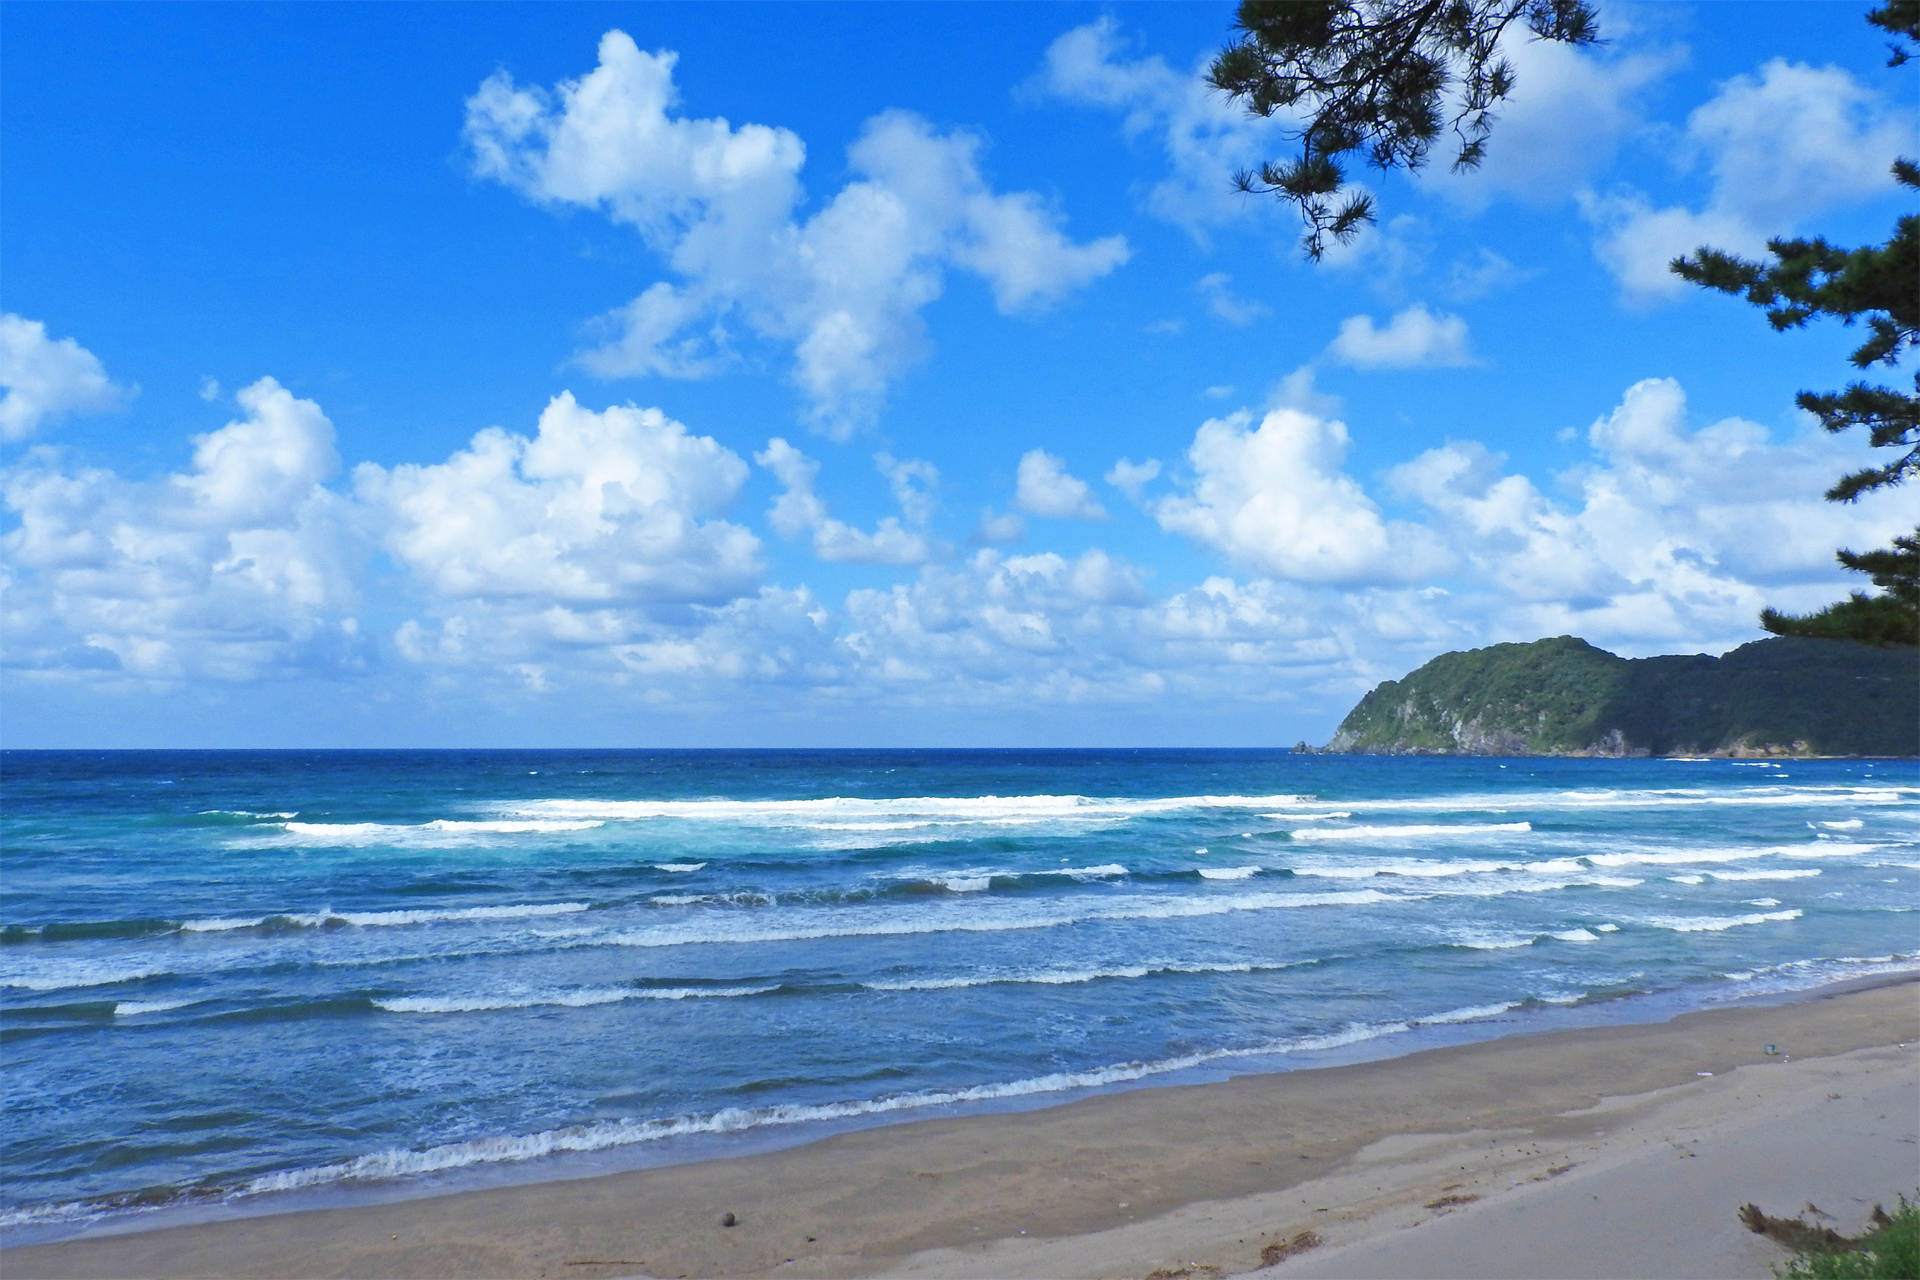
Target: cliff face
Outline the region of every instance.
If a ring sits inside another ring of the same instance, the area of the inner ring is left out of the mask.
[[[1718,658],[1702,655],[1625,660],[1571,636],[1441,655],[1401,680],[1385,682],[1370,692],[1344,720],[1326,751],[1385,754],[1548,755],[1920,755],[1920,656],[1913,648],[1881,649],[1839,641],[1778,637],[1751,643]]]

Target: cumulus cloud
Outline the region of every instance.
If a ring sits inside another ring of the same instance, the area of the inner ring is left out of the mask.
[[[1431,313],[1423,304],[1414,304],[1394,315],[1386,327],[1377,329],[1371,316],[1359,315],[1345,319],[1326,353],[1335,361],[1360,369],[1460,366],[1477,363],[1471,353],[1466,321],[1457,316]]]
[[[1022,456],[1018,466],[1015,505],[1027,513],[1047,518],[1095,520],[1105,519],[1107,514],[1086,483],[1067,472],[1064,460],[1041,449],[1032,449]]]
[[[1326,583],[1404,582],[1421,579],[1445,566],[1436,539],[1419,527],[1386,520],[1360,484],[1339,469],[1351,443],[1345,424],[1294,408],[1276,408],[1255,425],[1248,411],[1203,422],[1187,455],[1193,476],[1188,490],[1161,498],[1149,506],[1162,528],[1222,551],[1231,561],[1255,572],[1297,582]]]
[[[19,440],[33,434],[45,421],[73,412],[95,412],[116,409],[134,394],[134,389],[111,383],[99,358],[71,338],[49,339],[44,324],[9,312],[0,314],[0,385],[7,393],[0,400],[0,439]]]
[[[1711,189],[1703,207],[1655,206],[1642,192],[1629,188],[1582,198],[1583,213],[1596,228],[1595,254],[1617,277],[1627,298],[1643,302],[1674,296],[1688,287],[1668,270],[1670,260],[1705,245],[1746,254],[1759,253],[1768,237],[1791,233],[1811,217],[1893,190],[1888,168],[1895,157],[1914,148],[1917,136],[1911,117],[1838,67],[1814,67],[1774,58],[1755,75],[1739,75],[1721,84],[1715,97],[1691,113],[1675,159],[1685,164],[1703,159],[1711,175]]]
[[[1115,19],[1106,17],[1064,33],[1051,44],[1031,87],[1035,92],[1078,104],[1120,112],[1129,139],[1149,139],[1163,150],[1170,174],[1141,193],[1148,211],[1201,237],[1209,227],[1267,210],[1272,202],[1250,199],[1234,190],[1229,176],[1269,158],[1285,144],[1294,122],[1283,113],[1264,119],[1251,115],[1204,82],[1204,63],[1186,72],[1175,71],[1157,56],[1126,59]]]
[[[57,452],[38,449],[5,474],[0,493],[20,524],[0,542],[8,567],[6,620],[8,665],[36,674],[112,680],[247,680],[352,670],[365,659],[357,610],[359,565],[367,550],[347,502],[321,484],[339,468],[332,426],[316,404],[293,396],[271,379],[262,379],[237,395],[248,416],[196,439],[191,470],[148,481],[129,481],[103,469],[64,470]]]
[[[1138,501],[1145,485],[1158,477],[1161,471],[1159,460],[1149,459],[1137,464],[1123,457],[1116,462],[1103,478],[1109,484],[1121,490],[1131,500]]]
[[[810,537],[814,553],[822,559],[836,562],[903,565],[924,563],[934,552],[925,536],[904,527],[898,517],[884,517],[870,534],[831,517],[826,503],[813,490],[820,465],[780,437],[770,439],[767,449],[754,455],[755,461],[773,473],[785,489],[769,509],[769,518],[775,529],[785,538]],[[897,496],[903,493],[902,504],[910,513],[930,510],[924,493],[914,483],[933,471],[929,464],[915,463],[903,472],[901,464],[894,463],[891,475]]]
[[[932,463],[921,459],[896,459],[890,453],[882,452],[875,455],[876,466],[887,479],[894,498],[906,520],[917,525],[925,525],[932,517],[936,505],[935,492],[939,483],[939,473]]]
[[[1059,217],[1032,192],[994,193],[979,170],[980,137],[962,130],[943,134],[913,114],[894,110],[872,118],[847,154],[855,178],[808,218],[798,218],[805,147],[790,130],[675,115],[674,53],[645,53],[622,31],[602,37],[597,68],[552,90],[517,86],[504,71],[488,79],[467,102],[466,134],[476,171],[544,204],[592,207],[637,230],[680,279],[657,283],[603,321],[609,340],[580,359],[603,376],[705,377],[732,360],[735,327],[793,347],[793,374],[816,425],[841,439],[877,410],[890,380],[918,357],[925,343],[920,311],[940,295],[948,270],[964,270],[984,278],[1003,314],[1041,310],[1126,261],[1130,250],[1121,236],[1077,244],[1062,232]]]
[[[1075,558],[982,551],[960,566],[924,568],[917,580],[884,590],[858,590],[847,598],[842,646],[848,658],[847,686],[888,705],[1011,706],[1112,704],[1182,709],[1285,703],[1342,709],[1379,679],[1400,675],[1419,658],[1464,633],[1437,610],[1435,593],[1385,589],[1339,592],[1265,579],[1243,582],[1220,576],[1159,598],[1147,591],[1142,569],[1097,548]]]
[[[1764,427],[1734,418],[1689,430],[1684,391],[1671,379],[1649,379],[1629,387],[1620,405],[1594,423],[1587,435],[1598,459],[1560,478],[1577,502],[1571,507],[1554,501],[1525,476],[1503,474],[1503,458],[1470,441],[1431,450],[1389,473],[1390,485],[1425,505],[1470,569],[1466,579],[1488,611],[1489,631],[1501,639],[1569,632],[1650,652],[1675,642],[1717,647],[1750,636],[1760,607],[1815,608],[1836,596],[1831,550],[1838,545],[1880,546],[1912,520],[1888,494],[1853,506],[1825,502],[1818,496],[1833,476],[1855,465],[1859,449],[1811,428],[1799,439],[1775,444]]]
[[[1621,140],[1642,126],[1637,100],[1643,91],[1682,63],[1685,51],[1675,48],[1642,48],[1624,52],[1571,46],[1518,34],[1502,42],[1501,54],[1515,67],[1514,91],[1497,109],[1498,120],[1480,166],[1456,172],[1445,160],[1428,165],[1417,173],[1416,182],[1458,206],[1478,211],[1501,195],[1535,207],[1551,207],[1580,192],[1591,177],[1611,163]]]
[[[436,464],[360,465],[354,472],[355,495],[377,520],[386,550],[442,599],[540,599],[572,605],[665,606],[724,601],[753,588],[759,575],[759,542],[747,529],[717,517],[732,505],[747,474],[745,461],[710,438],[694,436],[658,410],[616,406],[596,414],[562,392],[543,411],[533,440],[493,427],[476,434],[467,448]]]

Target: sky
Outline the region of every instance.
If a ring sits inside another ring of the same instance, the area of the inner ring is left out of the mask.
[[[19,4],[0,18],[0,743],[10,747],[1273,746],[1324,742],[1361,694],[1445,651],[1572,633],[1624,656],[1725,651],[1757,639],[1760,608],[1814,609],[1865,583],[1832,561],[1913,524],[1910,493],[1832,505],[1819,495],[1872,451],[1817,429],[1793,394],[1842,385],[1857,333],[1831,323],[1776,334],[1750,304],[1682,283],[1665,264],[1703,244],[1755,255],[1773,235],[1820,234],[1843,246],[1883,240],[1903,208],[1887,166],[1920,150],[1912,66],[1894,70],[1863,3],[1602,4],[1598,47],[1507,41],[1517,78],[1479,170],[1355,175],[1378,198],[1379,223],[1310,263],[1293,210],[1232,189],[1233,171],[1289,152],[1289,120],[1256,120],[1204,85],[1204,65],[1230,36],[1230,4]]]

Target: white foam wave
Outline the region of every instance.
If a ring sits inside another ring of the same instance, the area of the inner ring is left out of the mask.
[[[936,879],[938,883],[952,892],[963,893],[984,891],[990,888],[992,877],[988,875],[973,876],[955,875]]]
[[[167,1011],[199,1003],[198,999],[178,999],[155,1001],[117,1001],[113,1012],[116,1017],[136,1016]]]
[[[1552,932],[1548,935],[1557,940],[1569,942],[1595,942],[1599,940],[1596,934],[1584,928],[1575,928],[1569,930]]]
[[[1477,930],[1457,930],[1448,934],[1446,940],[1451,944],[1477,950],[1505,950],[1531,946],[1535,943],[1537,934],[1500,934]]]
[[[1236,880],[1249,878],[1259,873],[1263,869],[1259,864],[1229,868],[1202,868],[1199,873],[1204,879],[1219,880]]]
[[[1306,828],[1289,832],[1294,840],[1442,838],[1524,833],[1532,831],[1531,823],[1522,821],[1511,823],[1479,824],[1414,824],[1387,826],[1368,825],[1342,828]]]
[[[845,911],[823,912],[811,922],[763,923],[749,916],[715,916],[684,924],[605,934],[578,939],[577,946],[609,945],[639,947],[803,941],[845,937],[906,936],[950,932],[995,932],[1058,927],[1094,921],[1191,918],[1238,912],[1416,900],[1416,895],[1390,894],[1370,889],[1316,894],[1269,893],[1198,897],[1129,897],[1068,913],[1035,913],[925,910],[872,921]]]
[[[1846,820],[1818,822],[1817,826],[1829,830],[1843,831],[1860,830],[1864,825],[1863,820],[1856,818]]]
[[[1823,874],[1819,868],[1740,871],[1716,871],[1707,873],[1709,877],[1717,881],[1779,881],[1815,877]]]
[[[1580,875],[1590,870],[1573,859],[1554,859],[1526,862],[1486,860],[1423,860],[1414,861],[1341,863],[1297,863],[1291,869],[1294,875],[1349,879],[1361,879],[1383,876],[1415,878],[1451,878],[1460,876],[1505,873],[1528,873],[1546,875]]]
[[[605,825],[599,820],[515,820],[471,821],[442,819],[415,824],[283,822],[277,824],[287,836],[303,844],[359,845],[397,843],[418,845],[448,838],[465,839],[500,835],[553,834],[586,830]]]
[[[1810,958],[1759,967],[1753,970],[1724,973],[1724,977],[1743,983],[1757,982],[1760,991],[1783,991],[1802,990],[1836,981],[1876,975],[1920,971],[1920,951],[1864,957],[1849,956]],[[1738,992],[1740,996],[1749,996],[1756,993],[1749,989]]]
[[[1248,962],[1228,962],[1213,964],[1194,964],[1170,962],[1153,962],[1119,967],[983,973],[958,977],[868,982],[861,985],[874,990],[943,990],[1007,984],[1072,985],[1108,979],[1136,979],[1162,973],[1183,974],[1217,974],[1273,971],[1315,962],[1300,961],[1288,963],[1258,965]]]
[[[1263,818],[1282,821],[1322,821],[1347,819],[1353,816],[1352,811],[1340,810],[1334,810],[1321,813],[1299,812],[1279,812],[1263,813],[1258,816]]]
[[[777,986],[721,988],[583,988],[566,991],[538,993],[515,993],[443,997],[397,997],[373,1000],[374,1007],[390,1012],[421,1014],[463,1013],[549,1006],[570,1007],[588,1007],[638,999],[673,1000],[746,997],[777,990]]]
[[[1810,859],[1851,856],[1875,852],[1884,846],[1876,844],[1835,841],[1827,841],[1822,843],[1783,847],[1771,851],[1779,856],[1797,859]]]
[[[1767,907],[1776,906],[1780,905],[1780,900],[1769,897],[1765,897],[1752,900],[1747,900],[1743,905],[1749,905]]]
[[[1197,809],[1260,809],[1296,803],[1303,797],[1276,795],[1252,797],[1203,795],[1145,799],[1044,794],[1019,796],[861,798],[837,797],[797,800],[609,800],[539,799],[510,805],[509,812],[547,818],[636,821],[658,819],[814,828],[826,830],[847,829],[848,824],[886,830],[885,822],[909,827],[931,821],[992,824],[1023,820],[1116,819]]]
[[[582,902],[562,902],[445,909],[412,909],[364,912],[323,910],[309,913],[279,913],[261,916],[215,918],[185,921],[179,928],[183,933],[221,932],[279,924],[315,928],[331,925],[350,925],[360,927],[378,927],[547,917],[587,911],[590,904]]]
[[[1848,785],[1747,786],[1548,791],[1518,791],[1495,793],[1441,795],[1419,798],[1342,799],[1336,802],[1300,801],[1293,808],[1313,813],[1319,804],[1337,804],[1362,813],[1417,812],[1482,813],[1515,810],[1577,811],[1631,808],[1854,805],[1867,806],[1897,805],[1920,799],[1920,789]]]
[[[1701,874],[1684,874],[1667,877],[1670,882],[1689,885],[1698,885],[1704,882],[1705,877]]]
[[[201,816],[231,816],[267,820],[282,820],[295,818],[298,812],[260,812],[241,810],[214,809],[200,812]]]
[[[657,870],[673,873],[685,873],[696,872],[703,869],[707,865],[706,861],[696,863],[674,863],[654,864]]]
[[[1734,917],[1691,917],[1657,916],[1646,917],[1640,922],[1653,926],[1680,932],[1720,931],[1736,927],[1771,922],[1790,921],[1801,917],[1803,913],[1797,908],[1782,911],[1750,914]]]
[[[563,1152],[585,1152],[690,1135],[740,1132],[761,1127],[852,1119],[906,1110],[958,1105],[1121,1084],[1235,1058],[1275,1056],[1332,1049],[1412,1029],[1410,1022],[1354,1025],[1332,1034],[1271,1040],[1252,1046],[1207,1050],[1155,1061],[1136,1061],[1081,1071],[1061,1072],[1016,1081],[953,1089],[919,1091],[872,1099],[816,1104],[780,1104],[756,1108],[729,1108],[706,1115],[640,1120],[601,1121],[524,1135],[478,1139],[424,1149],[384,1151],[333,1164],[264,1175],[249,1182],[237,1194],[246,1195],[300,1189],[346,1181],[385,1180],[483,1164],[530,1159]]]
[[[1479,1020],[1495,1016],[1520,1006],[1516,1000],[1488,1005],[1463,1008],[1409,1020],[1415,1025],[1444,1025]]]
[[[0,980],[0,985],[24,990],[49,991],[109,985],[167,975],[171,970],[151,965],[72,963],[35,964],[29,962],[14,961],[9,967],[15,970]]]
[[[711,904],[741,906],[771,906],[776,901],[772,895],[750,892],[736,892],[734,893],[667,895],[657,895],[647,898],[650,903],[662,906],[679,906],[703,904]]]

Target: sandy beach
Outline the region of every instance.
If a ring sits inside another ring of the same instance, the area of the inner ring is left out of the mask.
[[[1266,1272],[1279,1276],[1765,1276],[1782,1251],[1734,1222],[1743,1200],[1786,1214],[1815,1203],[1844,1231],[1859,1228],[1873,1204],[1920,1185],[1920,980],[1826,988],[1794,1003],[1704,1010],[1661,1024],[1590,1028],[1439,1049],[1371,1063],[1099,1096],[1043,1111],[946,1119],[847,1133],[787,1151],[385,1204],[247,1218],[6,1250],[1,1264],[10,1277],[258,1277],[965,1276],[1204,1277],[1259,1269],[1263,1250],[1310,1232],[1321,1242]]]

